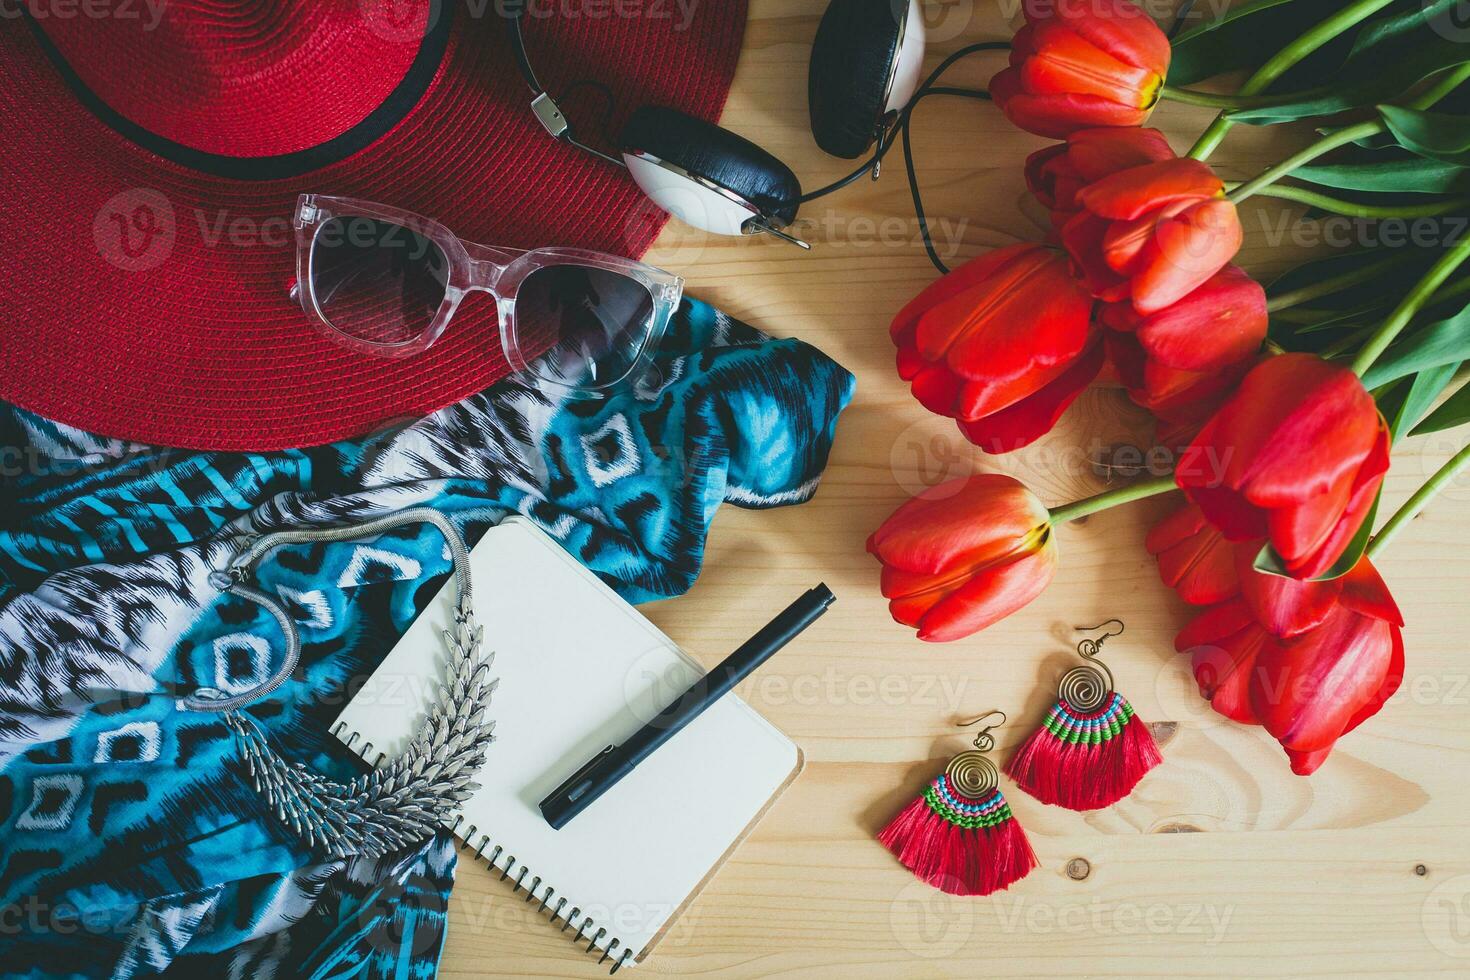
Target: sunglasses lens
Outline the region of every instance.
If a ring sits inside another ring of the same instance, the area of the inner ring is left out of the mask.
[[[654,302],[650,290],[640,282],[622,274],[584,266],[564,265],[544,267],[533,272],[521,283],[516,299],[517,342],[533,373],[547,381],[577,388],[604,388],[628,376],[648,342],[653,323]]]
[[[401,225],[366,217],[348,216],[333,218],[323,224],[314,239],[310,265],[312,286],[318,307],[333,328],[354,339],[387,346],[412,344],[427,332],[447,293],[449,262],[437,243]]]

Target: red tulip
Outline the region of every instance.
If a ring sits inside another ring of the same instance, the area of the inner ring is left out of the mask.
[[[1145,548],[1157,558],[1161,579],[1185,601],[1195,605],[1213,605],[1239,597],[1251,618],[1273,637],[1288,638],[1320,625],[1336,602],[1342,588],[1342,578],[1325,581],[1301,581],[1257,571],[1253,562],[1264,543],[1261,539],[1231,544],[1194,504],[1188,502],[1149,531]]]
[[[992,473],[957,479],[932,487],[898,508],[869,539],[866,548],[882,562],[882,594],[890,600],[890,613],[896,621],[917,628],[920,640],[945,641],[966,637],[1017,611],[1040,594],[1053,577],[1057,562],[1057,550],[1047,509],[1024,485],[1009,476]]]
[[[1230,541],[1267,538],[1294,578],[1312,578],[1324,573],[1342,554],[1368,514],[1389,465],[1389,430],[1371,395],[1351,371],[1307,353],[1272,356],[1251,369],[1239,387],[1182,453],[1175,481]]]
[[[992,78],[990,90],[996,103],[1015,126],[1045,137],[1062,138],[1079,129],[1102,126],[1121,127],[1142,125],[1159,99],[1171,59],[1171,48],[1164,34],[1142,9],[1124,0],[1094,0],[1090,3],[1058,3],[1051,0],[1025,0],[1026,25],[1013,37],[1010,66]]]
[[[898,313],[891,326],[900,377],[910,382],[915,397],[931,411],[958,419],[966,436],[991,453],[1019,449],[1047,432],[1062,412],[1097,374],[1102,358],[1101,342],[1091,322],[1092,299],[1071,274],[1066,257],[1060,251],[1037,244],[1018,244],[993,251],[971,261],[931,284]]]
[[[1223,184],[1206,164],[1188,158],[1158,161],[1120,171],[1083,187],[1075,196],[1082,209],[1063,226],[1060,237],[1098,298],[1112,302],[1128,299],[1139,314],[1154,314],[1179,301],[1212,278],[1233,258],[1242,243],[1243,233],[1234,204],[1224,199]]]
[[[1099,318],[1108,329],[1108,353],[1132,399],[1160,418],[1173,423],[1199,422],[1211,415],[1247,372],[1265,339],[1268,323],[1265,290],[1237,266],[1229,265],[1183,299],[1152,314],[1140,315],[1128,301],[1104,305]]]
[[[1268,633],[1280,638],[1289,638],[1318,627],[1333,609],[1343,588],[1343,577],[1325,581],[1297,580],[1258,571],[1253,567],[1264,541],[1252,540],[1235,545],[1236,568],[1240,594],[1254,618]]]
[[[1314,603],[1329,595],[1318,623],[1282,639],[1259,623],[1249,602],[1241,595],[1203,611],[1176,636],[1176,650],[1189,653],[1200,692],[1220,714],[1242,723],[1263,725],[1283,746],[1297,775],[1308,775],[1321,765],[1338,739],[1375,714],[1400,686],[1404,670],[1402,617],[1384,582],[1366,557],[1352,571],[1331,583],[1299,583],[1315,592]]]
[[[1026,184],[1033,194],[1050,211],[1053,226],[1059,230],[1081,207],[1076,196],[1084,187],[1111,174],[1148,163],[1172,159],[1176,157],[1162,133],[1156,130],[1131,127],[1105,127],[1080,130],[1069,135],[1066,141],[1032,153],[1025,163]]]
[[[1297,774],[1306,776],[1319,767],[1338,739],[1375,714],[1400,686],[1404,672],[1403,619],[1389,591],[1371,562],[1365,558],[1345,576],[1339,596],[1324,620],[1318,626],[1287,640],[1273,640],[1264,645],[1256,666],[1257,682],[1251,686],[1251,706],[1256,716],[1285,749]]]
[[[1246,724],[1259,724],[1252,706],[1250,691],[1258,659],[1264,647],[1272,638],[1254,619],[1242,600],[1238,597],[1201,612],[1175,638],[1176,651],[1190,654],[1192,669],[1202,697],[1206,698],[1217,712],[1232,720]]]
[[[1157,558],[1160,574],[1165,584],[1176,591],[1183,600],[1194,605],[1214,605],[1240,593],[1236,559],[1236,546],[1226,541],[1216,528],[1209,524],[1196,506],[1187,503],[1151,529],[1146,539],[1146,550]]]

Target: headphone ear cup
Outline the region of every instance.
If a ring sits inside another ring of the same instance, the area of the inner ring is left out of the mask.
[[[665,106],[642,106],[633,113],[620,135],[620,146],[633,177],[653,201],[686,222],[709,231],[730,234],[740,232],[739,222],[750,216],[718,191],[711,191],[699,182],[707,182],[752,204],[779,227],[794,221],[802,192],[798,178],[784,163],[757,145],[725,129]],[[667,164],[696,178],[680,178]]]
[[[922,60],[922,21],[911,8],[917,0],[832,0],[820,22],[809,61],[808,97],[811,126],[816,143],[828,154],[849,159],[859,157],[871,146],[896,91],[905,104],[913,89],[910,81],[907,92],[899,92],[905,81],[899,74],[916,76],[920,65],[908,63]],[[916,41],[918,57],[911,56]]]

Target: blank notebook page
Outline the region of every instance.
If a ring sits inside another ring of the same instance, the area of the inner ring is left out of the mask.
[[[540,900],[553,888],[546,912],[560,911],[589,940],[606,928],[597,945],[605,950],[618,939],[613,958],[645,952],[801,767],[801,753],[792,742],[733,693],[717,702],[560,831],[550,828],[537,804],[601,749],[626,739],[702,674],[698,665],[546,534],[519,517],[490,529],[471,553],[473,602],[498,684],[489,706],[496,739],[476,780],[482,787],[464,806],[457,834]],[[419,617],[338,719],[332,730],[361,752],[364,741],[391,758],[402,751],[422,724],[425,704],[433,700],[447,655],[440,632],[451,623],[455,590],[452,580]]]

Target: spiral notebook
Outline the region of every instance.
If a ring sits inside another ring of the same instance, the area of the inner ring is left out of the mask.
[[[627,738],[703,673],[699,665],[538,527],[514,516],[488,531],[471,553],[473,603],[499,683],[490,706],[495,738],[477,780],[481,785],[452,828],[462,843],[516,885],[518,893],[591,953],[616,968],[641,961],[802,768],[802,754],[795,744],[734,694],[721,699],[562,830],[553,830],[539,813],[538,802],[599,750]],[[420,724],[447,655],[439,632],[451,622],[455,588],[451,582],[420,615],[333,725],[333,733],[373,763],[400,753]]]

